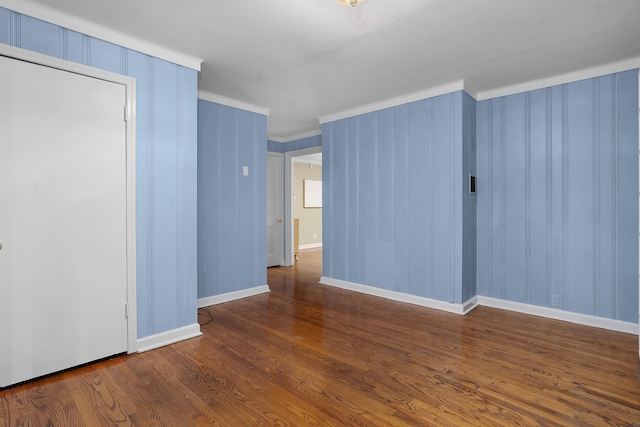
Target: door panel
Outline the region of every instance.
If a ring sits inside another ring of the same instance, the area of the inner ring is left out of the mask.
[[[269,267],[283,264],[284,252],[284,226],[283,222],[284,204],[283,194],[284,186],[283,176],[284,158],[282,154],[272,153],[268,153],[267,178],[267,266]]]
[[[123,109],[126,102],[126,89],[122,85],[4,57],[0,57],[0,193],[0,241],[3,245],[0,255],[0,386],[5,386],[127,351],[127,325],[125,315],[127,269],[126,260],[126,126]]]

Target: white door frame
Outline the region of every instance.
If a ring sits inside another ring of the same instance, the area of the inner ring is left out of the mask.
[[[284,265],[290,266],[295,264],[293,249],[293,211],[292,196],[294,191],[293,186],[294,184],[292,179],[294,172],[293,168],[294,166],[293,158],[310,154],[322,153],[322,146],[317,146],[288,152],[285,153],[285,166],[284,170],[285,174],[285,192],[284,196],[285,202],[285,238],[284,255],[285,253]]]
[[[134,78],[121,75],[22,49],[0,43],[0,56],[21,60],[106,81],[120,84],[126,86],[126,99],[127,107],[123,114],[126,119],[126,216],[127,286],[127,353],[137,352],[137,320],[136,287],[136,215],[135,211],[136,193],[135,173],[136,157],[135,122],[136,112],[135,103],[136,83]]]

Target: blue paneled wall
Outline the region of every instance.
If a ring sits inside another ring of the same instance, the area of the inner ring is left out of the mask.
[[[637,323],[638,298],[638,71],[625,72],[480,102],[477,106],[478,241],[477,292],[481,295]]]
[[[198,100],[198,297],[203,298],[266,285],[266,193],[267,117],[262,115],[202,100]],[[243,175],[243,166],[250,168],[248,176]]]
[[[197,323],[197,270],[196,261],[197,239],[197,191],[197,72],[129,49],[118,46],[4,9],[0,7],[0,43],[7,44],[136,78],[137,204],[137,296],[138,338]]]
[[[475,169],[475,103],[465,92],[457,92],[324,124],[322,130],[323,160],[323,248],[323,273],[324,277],[461,304],[475,294],[475,262],[474,258],[475,234],[475,197],[468,194],[468,175]]]

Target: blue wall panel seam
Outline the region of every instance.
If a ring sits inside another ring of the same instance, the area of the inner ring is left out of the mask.
[[[500,134],[500,163],[499,167],[500,187],[500,219],[502,226],[500,232],[500,246],[499,250],[500,254],[500,270],[501,272],[499,286],[499,291],[500,298],[504,299],[506,292],[506,276],[505,272],[506,264],[506,255],[505,251],[506,241],[506,227],[504,227],[506,220],[506,208],[505,193],[506,189],[505,182],[505,137],[506,131],[505,108],[505,98],[500,98],[500,121],[501,125]]]
[[[456,147],[458,143],[456,139],[455,130],[456,123],[455,119],[456,115],[456,106],[453,97],[448,97],[449,105],[449,133],[448,137],[449,145],[449,167],[450,173],[449,210],[449,226],[451,238],[450,246],[449,269],[449,302],[453,303],[456,302],[460,303],[463,301],[456,301],[456,286],[461,285],[457,281],[456,272],[458,266],[456,260],[458,241],[461,237],[457,232],[458,225],[456,221],[458,193],[455,188],[457,171],[457,162],[455,157]]]
[[[13,19],[12,21],[14,26],[12,33],[10,37],[12,37],[13,46],[22,48],[21,37],[21,15],[11,11]]]
[[[429,198],[428,202],[429,218],[429,227],[428,231],[429,241],[428,245],[429,255],[429,280],[427,284],[428,290],[424,293],[428,297],[433,297],[434,271],[434,240],[433,236],[434,232],[433,211],[434,213],[433,183],[434,155],[433,151],[434,145],[434,121],[433,100],[428,100],[430,108],[428,109],[429,121],[428,137],[429,137],[427,150],[429,158],[429,177]]]
[[[85,44],[86,52],[86,65],[93,66],[94,66],[93,61],[93,39],[89,37],[86,37],[86,46]]]
[[[154,208],[154,189],[155,185],[154,181],[155,177],[154,164],[154,119],[153,108],[147,109],[147,130],[146,153],[147,163],[146,168],[147,174],[146,181],[148,186],[147,197],[147,210],[148,214],[147,231],[147,273],[148,287],[147,289],[149,298],[146,302],[147,322],[147,330],[140,335],[146,336],[155,333],[155,325],[153,308],[155,304],[155,283],[154,260],[155,256],[154,243],[154,222],[155,217]],[[153,90],[155,78],[154,71],[154,63],[151,57],[146,58],[148,78],[147,93],[146,93],[148,105],[154,105],[154,92]],[[83,44],[86,48],[87,56],[84,58],[88,58],[88,40],[83,39]]]
[[[234,170],[233,173],[235,189],[234,219],[235,232],[235,236],[239,236],[240,225],[238,219],[240,196],[239,190],[240,184],[240,175],[237,170]],[[236,169],[239,164],[240,157],[239,148],[239,126],[240,128],[239,111],[234,108],[233,113],[234,127],[235,131],[233,136],[235,149],[234,152],[235,157],[233,165],[236,165]],[[235,268],[233,272],[233,283],[237,284],[239,275],[238,272],[243,267],[243,263],[240,262],[241,256],[239,252],[239,246],[236,241],[235,247]]]
[[[373,193],[374,197],[373,203],[376,207],[375,212],[375,220],[374,230],[375,232],[374,239],[376,246],[373,247],[379,248],[378,244],[380,243],[380,202],[379,194],[380,190],[379,179],[380,171],[378,167],[379,151],[379,142],[380,144],[379,135],[380,131],[378,127],[378,117],[380,113],[376,112],[373,116],[373,129],[375,129],[372,142],[374,147],[373,153],[374,159],[373,163],[374,165],[374,187],[375,189]]]
[[[496,101],[486,101],[487,121],[487,127],[486,144],[489,150],[487,162],[487,172],[488,178],[486,187],[488,195],[488,203],[489,211],[487,217],[487,224],[484,225],[488,231],[489,236],[488,279],[489,295],[496,295],[496,287],[494,263],[495,255],[495,246],[493,227],[495,204],[495,194],[494,167],[494,152],[493,111],[493,105]]]
[[[592,110],[592,166],[593,170],[592,179],[592,211],[594,227],[592,231],[593,256],[592,287],[592,313],[599,317],[600,311],[598,303],[598,297],[600,290],[600,217],[599,213],[600,203],[600,187],[599,185],[600,175],[599,154],[598,149],[600,144],[599,135],[600,135],[599,128],[600,112],[599,79],[593,79],[592,88],[593,105]]]
[[[531,214],[531,199],[532,195],[531,180],[532,167],[531,164],[531,118],[532,113],[531,106],[531,94],[529,92],[525,94],[525,228],[525,268],[524,279],[525,291],[525,303],[531,303]]]
[[[254,189],[252,197],[252,202],[254,210],[253,221],[255,230],[258,231],[258,220],[257,216],[258,212],[256,208],[258,205],[257,179],[258,175],[257,161],[258,153],[258,147],[257,140],[258,142],[257,127],[257,116],[253,115],[251,118],[253,130],[252,135],[253,144],[252,147],[252,167],[253,173],[250,174],[252,187]],[[263,285],[258,283],[257,263],[259,251],[257,245],[254,245],[253,249],[254,253],[254,259],[256,262],[253,268],[253,282],[254,286]],[[287,215],[284,210],[284,206],[282,206],[283,212],[283,217]],[[284,235],[280,239],[284,246],[284,241],[283,243]],[[284,181],[279,184],[284,186]],[[258,238],[254,235],[254,239]]]
[[[184,282],[183,255],[183,244],[181,240],[184,231],[182,225],[184,213],[182,207],[182,187],[184,184],[183,175],[185,172],[183,166],[184,157],[183,152],[185,143],[184,138],[183,120],[184,116],[183,111],[184,107],[183,102],[183,90],[181,74],[177,66],[174,66],[178,83],[176,86],[176,115],[178,118],[176,125],[175,167],[176,173],[176,211],[175,215],[176,221],[176,296],[178,302],[176,313],[176,324],[182,324],[184,312],[183,291]]]
[[[216,152],[216,165],[215,174],[217,178],[216,183],[216,195],[219,199],[222,192],[222,169],[221,165],[222,159],[221,153],[222,149],[222,142],[220,120],[220,107],[216,106],[215,111],[217,127],[214,144],[214,148]],[[222,242],[220,238],[220,230],[221,224],[219,220],[215,225],[217,238],[215,244],[216,248],[215,253],[216,263],[215,274],[213,278],[213,287],[215,294],[221,293],[220,286],[221,279],[220,262],[220,256],[222,249]],[[215,207],[216,211],[216,217],[220,219],[221,215],[222,204],[216,203]]]
[[[561,212],[562,216],[562,256],[561,279],[561,287],[560,291],[562,298],[560,306],[567,307],[566,295],[567,279],[568,239],[567,231],[568,219],[568,204],[569,200],[568,195],[568,176],[569,164],[567,154],[568,150],[567,146],[569,137],[568,126],[568,84],[562,85],[562,121],[561,155],[562,169],[562,191],[561,198],[562,208]]]
[[[68,59],[67,38],[67,30],[60,27],[58,27],[57,50],[58,54],[57,55],[58,57],[66,60]]]
[[[360,208],[360,203],[356,203],[356,217],[358,220],[358,224],[355,224],[356,230],[356,251],[355,270],[352,274],[350,270],[353,264],[347,265],[346,273],[348,278],[350,274],[357,278],[355,282],[364,281],[364,277],[361,273],[362,269],[360,265],[361,253],[362,252],[360,227],[359,227],[361,215]],[[354,132],[356,137],[355,142],[356,146],[355,151],[356,155],[355,164],[355,174],[353,175],[355,178],[355,201],[360,199],[360,150],[360,132],[357,119],[353,120],[353,121],[353,126],[355,126]],[[350,123],[347,123],[347,137],[348,139]],[[345,169],[349,167],[345,164]]]
[[[619,213],[618,208],[620,181],[620,136],[621,132],[620,125],[620,98],[619,75],[615,75],[612,82],[613,110],[613,116],[615,120],[612,124],[613,129],[612,142],[614,154],[613,156],[613,183],[614,187],[612,192],[613,208],[613,213],[612,217],[614,221],[612,233],[613,263],[613,271],[614,269],[612,288],[614,318],[619,318],[620,314],[619,275],[619,269],[620,269],[618,256],[619,242]]]
[[[545,259],[546,265],[546,276],[547,281],[546,285],[547,289],[546,300],[547,307],[551,305],[550,297],[553,292],[553,284],[552,267],[553,259],[552,255],[553,251],[552,227],[553,215],[553,153],[552,148],[553,144],[552,111],[552,93],[550,88],[545,89],[545,178],[546,222],[545,226],[546,236],[546,247],[547,251]]]
[[[125,75],[129,75],[128,71],[127,50],[126,48],[121,47],[120,50],[120,64],[121,68],[120,70],[120,74]]]

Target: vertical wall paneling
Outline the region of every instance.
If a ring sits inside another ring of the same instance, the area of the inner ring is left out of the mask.
[[[333,229],[333,225],[332,218],[335,216],[332,202],[333,198],[333,181],[331,178],[333,174],[334,163],[333,159],[333,151],[330,144],[323,144],[322,149],[322,156],[323,172],[322,176],[323,186],[323,216],[322,220],[323,234],[322,268],[323,274],[329,277],[335,277],[335,270],[334,263],[330,262],[333,257],[329,257],[329,254],[334,252],[334,240],[333,233],[328,233],[327,230]],[[325,136],[331,140],[337,137],[333,134],[336,130],[334,125],[328,124],[322,124],[321,129],[323,143],[325,140]]]
[[[138,339],[196,323],[196,220],[196,190],[197,72],[193,70],[53,25],[0,7],[0,42],[22,48],[136,78],[136,173],[137,293]]]
[[[463,106],[462,117],[463,122],[462,129],[462,154],[461,185],[463,234],[462,245],[463,245],[461,302],[467,301],[476,295],[476,261],[477,255],[476,251],[477,245],[476,232],[477,198],[475,194],[470,194],[469,183],[469,175],[477,176],[476,163],[476,101],[467,94],[463,92],[462,97]]]
[[[199,99],[198,104],[198,256],[198,298],[205,298],[266,285],[266,165],[267,159],[266,116]],[[244,166],[248,167],[248,176],[243,175]]]
[[[254,254],[255,264],[253,283],[258,286],[267,284],[266,256],[267,239],[266,235],[267,221],[266,223],[267,198],[267,116],[258,114],[253,117],[255,125],[253,137],[255,141],[253,148],[254,152],[253,165],[254,172],[251,176],[256,189],[254,193],[254,212],[255,234]]]
[[[409,213],[408,209],[409,201],[409,177],[408,173],[409,157],[408,133],[409,113],[409,105],[403,105],[393,109],[393,158],[395,163],[391,180],[393,184],[394,197],[393,204],[395,208],[394,213],[393,234],[395,254],[394,265],[394,291],[409,293],[409,276],[406,263],[410,255],[409,244],[409,236],[413,233],[409,226]]]
[[[0,7],[0,43],[11,45],[15,45],[12,39],[15,33],[13,29],[13,22],[14,14],[8,10]]]
[[[325,237],[324,243],[323,275],[328,278],[460,304],[475,294],[475,233],[475,197],[468,194],[468,174],[475,171],[475,102],[461,91],[324,124],[322,128],[323,158],[323,180],[325,184],[323,222]]]
[[[624,72],[480,102],[477,106],[478,176],[488,176],[486,188],[479,183],[477,221],[478,249],[477,282],[478,294],[503,299],[625,321],[635,322],[637,313],[638,225],[638,166],[636,161],[638,138],[638,85],[637,70]]]
[[[177,261],[178,265],[178,294],[182,299],[177,299],[180,316],[178,320],[180,325],[189,325],[197,322],[197,240],[198,236],[197,223],[197,207],[198,203],[197,180],[197,73],[191,72],[187,67],[178,68],[178,82],[179,88],[177,96],[179,117],[176,138],[178,142],[178,157],[176,167],[178,184],[177,203],[177,216],[176,220],[178,231],[177,247],[180,249]]]

